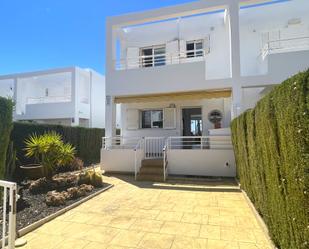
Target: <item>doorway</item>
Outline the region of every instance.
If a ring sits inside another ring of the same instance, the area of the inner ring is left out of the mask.
[[[195,108],[183,108],[182,111],[182,116],[183,132],[182,136],[202,136],[202,131],[203,127],[202,120],[202,108],[198,107],[193,107]]]

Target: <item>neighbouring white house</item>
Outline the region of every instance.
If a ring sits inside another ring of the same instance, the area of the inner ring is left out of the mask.
[[[38,123],[88,127],[105,128],[105,77],[93,70],[76,67],[70,67],[68,68],[54,69],[42,71],[22,73],[0,76],[0,96],[6,97],[10,97],[15,101],[14,120],[23,121],[34,121]]]
[[[106,135],[101,152],[101,165],[103,170],[107,171],[135,173],[136,178],[157,180],[164,179],[169,175],[235,176],[236,172],[229,127],[232,119],[251,107],[275,85],[292,75],[309,67],[309,0],[278,1],[262,0],[202,0],[190,3],[108,18],[106,28]],[[121,104],[121,137],[116,136],[116,104]]]

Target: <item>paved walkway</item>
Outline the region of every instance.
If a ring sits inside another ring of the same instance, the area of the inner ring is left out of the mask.
[[[115,184],[113,188],[46,224],[25,236],[29,243],[21,249],[126,249],[130,248],[147,249],[265,249],[271,248],[254,215],[246,202],[242,193],[224,191],[219,189],[207,190],[205,185],[194,185],[190,187],[187,183],[182,185],[176,184],[156,184],[136,182],[128,177],[104,177],[104,181]]]

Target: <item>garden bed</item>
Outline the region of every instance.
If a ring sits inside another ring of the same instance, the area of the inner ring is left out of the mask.
[[[21,190],[23,198],[22,202],[18,203],[18,210],[16,216],[16,230],[19,231],[24,228],[30,226],[30,225],[58,212],[65,209],[74,204],[80,202],[84,199],[87,199],[88,197],[104,190],[111,186],[111,185],[103,182],[103,186],[95,188],[90,192],[88,192],[85,196],[79,197],[73,200],[67,200],[64,205],[58,206],[57,207],[53,206],[48,206],[45,201],[46,193],[38,194],[34,194],[30,193],[28,189]],[[0,213],[0,217],[2,217],[3,211],[1,206]],[[2,236],[2,229],[0,232],[0,236]]]

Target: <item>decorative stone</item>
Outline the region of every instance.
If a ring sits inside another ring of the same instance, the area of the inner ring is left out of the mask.
[[[95,188],[91,185],[83,184],[79,186],[79,189],[83,189],[87,192],[90,192]]]
[[[48,190],[49,188],[49,182],[46,177],[44,177],[37,180],[33,181],[32,181],[29,187],[29,191],[32,193],[37,194],[37,193],[41,193]]]
[[[57,206],[64,205],[66,199],[64,194],[56,191],[49,191],[46,196],[45,201],[48,206]]]

